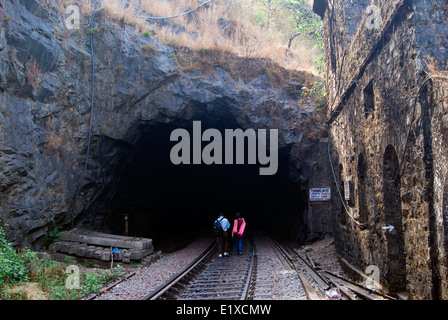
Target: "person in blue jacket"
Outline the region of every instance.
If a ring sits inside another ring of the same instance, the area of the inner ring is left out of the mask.
[[[229,246],[228,231],[230,228],[230,224],[228,220],[223,216],[225,215],[221,213],[220,215],[219,213],[218,221],[220,221],[223,231],[223,232],[217,235],[218,241],[218,257],[227,256],[229,256],[228,249]]]

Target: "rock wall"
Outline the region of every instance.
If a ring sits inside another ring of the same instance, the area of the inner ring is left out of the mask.
[[[361,269],[373,265],[379,268],[381,284],[392,292],[406,291],[410,299],[434,299],[447,297],[446,276],[446,234],[441,195],[446,175],[446,136],[442,129],[441,115],[446,109],[446,101],[440,98],[444,94],[426,76],[424,58],[429,55],[442,65],[446,65],[446,37],[447,27],[444,1],[375,1],[376,11],[361,11],[359,16],[353,15],[353,6],[366,7],[361,1],[336,1],[326,6],[320,1],[315,1],[315,10],[323,17],[329,110],[328,122],[333,142],[332,156],[342,197],[333,204],[339,207],[335,215],[335,230],[337,247],[342,256]],[[376,27],[367,24],[374,16],[378,23]],[[357,24],[356,33],[351,29]]]
[[[36,0],[0,0],[0,216],[8,225],[8,237],[18,245],[38,248],[44,245],[47,233],[56,226],[71,226],[100,210],[96,202],[99,196],[114,191],[115,178],[127,160],[126,155],[143,133],[142,128],[158,123],[175,123],[181,125],[199,118],[228,118],[242,128],[279,128],[279,145],[290,153],[290,176],[293,182],[303,178],[304,186],[312,177],[318,151],[322,146],[315,143],[326,138],[326,127],[316,124],[312,106],[297,108],[302,86],[316,80],[313,75],[285,70],[266,60],[249,59],[211,51],[194,52],[184,49],[165,46],[153,38],[142,35],[129,26],[104,20],[101,13],[97,15],[95,28],[91,29],[89,17],[81,17],[81,29],[68,30],[65,25],[65,13],[50,4],[45,6]],[[92,58],[89,40],[92,33],[94,41],[94,102],[91,110]],[[91,132],[90,154],[84,171],[89,132]],[[196,68],[186,68],[183,61],[197,61]],[[323,234],[331,230],[310,226]]]

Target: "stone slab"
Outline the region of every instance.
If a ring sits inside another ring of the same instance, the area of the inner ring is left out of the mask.
[[[84,243],[91,245],[95,245],[99,246],[129,249],[143,250],[147,249],[149,250],[153,250],[152,239],[135,237],[131,237],[101,233],[97,232],[82,230],[78,230],[76,229],[71,231],[63,232],[59,235],[59,239],[61,242],[65,242],[69,241],[73,242]]]
[[[144,250],[134,250],[130,252],[130,260],[141,260],[146,256],[147,256],[154,252],[153,251],[146,249]]]
[[[144,264],[155,260],[154,249],[152,245],[152,240],[145,238],[128,237],[83,230],[75,230],[61,233],[58,242],[54,243],[53,248],[53,254],[58,257],[68,256],[74,258],[79,261],[87,261],[91,264],[101,265],[107,262],[111,262],[112,258],[114,263],[121,262],[125,264],[131,264],[131,261],[139,261]],[[117,247],[120,250],[113,253],[112,250]],[[147,258],[151,256],[154,256],[150,259]]]
[[[80,246],[82,246],[82,244],[76,243],[72,245],[71,245],[68,251],[69,254],[72,255],[76,254]]]
[[[124,251],[118,251],[120,252],[115,252],[113,253],[113,257],[114,261],[122,261],[124,253],[122,252]]]
[[[78,263],[88,266],[92,266],[102,268],[111,268],[111,261],[103,261],[99,259],[88,258],[69,255],[66,253],[57,252],[53,252],[52,258],[61,261],[66,261],[67,258],[72,258]],[[158,253],[154,253],[148,256],[141,260],[140,266],[148,266],[154,262],[158,260]],[[122,261],[118,261],[114,260],[113,267],[115,267],[119,265],[123,267],[130,268],[135,268],[135,265],[128,263],[123,263]]]
[[[110,250],[106,249],[104,249],[101,254],[100,259],[100,260],[105,261],[110,261],[111,259],[111,254]]]
[[[84,244],[80,246],[79,246],[75,254],[76,254],[76,256],[80,257],[84,257],[87,249],[89,247],[85,244]]]
[[[125,263],[130,263],[131,257],[132,252],[130,251],[126,251],[123,256],[122,262],[123,261]]]
[[[85,254],[84,255],[85,258],[92,258],[95,251],[97,250],[95,246],[89,246],[86,250]]]

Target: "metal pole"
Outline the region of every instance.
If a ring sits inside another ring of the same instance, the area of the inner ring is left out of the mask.
[[[128,233],[128,214],[126,214],[124,215],[125,225],[125,234],[127,237]]]

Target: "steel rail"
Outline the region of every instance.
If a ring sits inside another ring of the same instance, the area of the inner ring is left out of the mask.
[[[156,300],[172,293],[169,298],[180,299],[190,299],[190,298],[203,300],[210,299],[218,299],[227,298],[245,300],[251,298],[250,291],[254,284],[256,276],[256,254],[255,245],[251,237],[248,237],[251,244],[251,250],[248,254],[248,259],[238,260],[237,265],[232,265],[232,260],[226,260],[229,258],[220,258],[224,265],[215,258],[211,264],[204,266],[203,262],[215,252],[216,246],[216,240],[197,258],[184,269],[172,277],[166,282],[149,294],[143,297],[142,300]],[[190,275],[202,267],[201,274],[198,278],[192,280],[188,279]],[[229,275],[229,277],[223,287],[223,275]],[[239,273],[239,278],[233,278],[233,274],[238,275]],[[177,288],[181,283],[184,288]],[[231,261],[230,265],[226,264]]]
[[[294,249],[288,246],[286,246],[294,255],[297,259],[299,263],[313,279],[321,290],[319,291],[325,291],[331,289],[332,287],[336,288],[345,296],[352,301],[355,298],[349,293],[351,292],[361,299],[370,300],[396,300],[396,299],[386,294],[376,290],[373,290],[351,280],[344,278],[326,270],[322,270],[319,272],[309,263]],[[301,280],[304,285],[307,296],[312,299],[322,299],[321,292],[317,291],[313,293],[313,289],[306,280],[303,274],[296,268],[297,271]],[[291,264],[295,266],[293,262],[295,259],[288,254],[287,255],[291,260]],[[276,245],[283,247],[279,244]]]
[[[289,251],[290,249],[298,259],[291,256],[287,251],[284,245],[279,244],[275,239],[273,241],[277,249],[283,257],[287,262],[290,268],[296,271],[297,273],[308,300],[328,300],[328,298],[323,291],[328,289],[330,287],[327,281],[320,276],[316,270],[310,266],[308,264],[296,251],[288,247]],[[314,288],[308,280],[304,273],[299,269],[301,268],[305,269],[307,274],[316,282],[319,289]]]
[[[215,253],[217,245],[215,241],[198,257],[184,269],[172,277],[166,282],[149,294],[143,297],[142,300],[157,300],[170,293],[174,293],[170,298],[188,299],[192,297],[203,300],[210,299],[215,299],[219,297],[229,298],[229,294],[234,299],[246,300],[251,298],[251,290],[254,286],[256,275],[256,253],[255,244],[250,236],[248,236],[251,246],[251,251],[247,260],[242,265],[226,265],[229,258],[221,258],[225,265],[220,263],[216,264],[217,260],[204,268],[204,261]],[[201,276],[192,280],[187,278],[201,267]],[[230,278],[225,281],[226,285],[222,286],[222,276],[228,274]],[[232,274],[240,274],[241,278],[232,280]],[[184,288],[178,290],[177,286],[181,283]],[[202,279],[204,273],[208,273],[206,280]]]
[[[251,287],[253,287],[256,279],[256,258],[257,260],[256,251],[256,247],[254,242],[252,238],[250,237],[249,237],[251,245],[252,251],[250,261],[249,273],[248,273],[244,289],[243,288],[243,293],[241,297],[241,300],[246,300],[251,299],[250,292]]]
[[[207,257],[213,253],[217,246],[216,241],[212,241],[214,242],[202,253],[192,262],[184,269],[169,279],[168,281],[161,285],[148,295],[144,296],[141,300],[156,300],[163,296],[170,289],[177,284],[202,263]]]
[[[288,247],[295,255],[300,261],[299,263],[301,263],[305,268],[307,272],[309,272],[312,277],[318,284],[323,290],[328,290],[330,286],[330,284],[326,278],[325,278],[313,267],[294,249],[288,246]]]
[[[230,257],[217,258],[207,266],[203,273],[186,285],[184,289],[177,293],[175,298],[190,300],[216,300],[214,299],[248,300],[252,298],[252,290],[255,284],[256,274],[256,254],[255,245],[251,237],[247,236],[247,240],[250,241],[250,251],[248,251],[240,257],[239,255],[230,255]]]
[[[326,277],[333,282],[342,287],[344,287],[353,292],[364,299],[369,300],[397,300],[397,299],[389,295],[376,290],[371,289],[358,283],[335,274],[329,271],[324,271]]]

